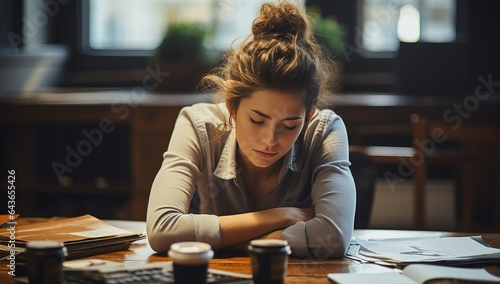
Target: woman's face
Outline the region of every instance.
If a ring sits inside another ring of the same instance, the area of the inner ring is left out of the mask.
[[[240,153],[245,160],[249,160],[253,165],[263,168],[271,166],[283,157],[289,151],[300,134],[305,122],[306,109],[304,103],[298,94],[293,92],[285,92],[266,89],[262,89],[255,92],[241,101],[234,117],[235,121],[236,138],[238,143]]]

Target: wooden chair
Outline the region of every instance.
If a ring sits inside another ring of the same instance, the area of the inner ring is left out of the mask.
[[[482,124],[469,122],[464,119],[460,124],[455,120],[455,124],[442,121],[432,121],[418,114],[412,114],[411,118],[414,155],[411,161],[414,168],[414,207],[416,225],[421,228],[425,228],[425,192],[429,167],[433,165],[445,165],[454,167],[459,175],[458,184],[459,194],[459,227],[463,230],[474,230],[473,223],[474,210],[476,206],[477,187],[486,178],[490,179],[489,189],[494,197],[494,224],[496,229],[500,228],[500,125]],[[481,176],[481,172],[486,172],[489,171],[488,177]],[[453,147],[442,147],[446,144]]]
[[[368,155],[363,147],[351,146],[349,154],[351,164],[350,168],[353,176],[356,187],[356,196],[357,200],[355,216],[355,221],[354,228],[359,229],[368,228],[373,206],[374,193],[376,178],[376,168],[375,163],[372,157]]]

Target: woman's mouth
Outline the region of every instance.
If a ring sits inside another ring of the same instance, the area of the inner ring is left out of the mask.
[[[258,157],[267,159],[275,157],[277,154],[277,153],[261,152],[263,151],[254,150],[256,153]]]

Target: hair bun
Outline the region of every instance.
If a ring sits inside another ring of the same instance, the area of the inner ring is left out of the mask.
[[[282,39],[292,37],[303,38],[309,31],[309,27],[308,22],[303,13],[295,6],[291,4],[282,3],[274,5],[269,3],[267,3],[262,6],[259,16],[253,21],[252,30],[253,38],[258,40],[261,39]]]

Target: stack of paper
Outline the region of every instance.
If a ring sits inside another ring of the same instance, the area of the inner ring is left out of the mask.
[[[346,256],[350,258],[365,262],[372,262],[384,265],[397,266],[403,266],[415,263],[426,263],[464,265],[483,263],[500,263],[500,249],[493,248],[485,245],[480,235],[471,237],[444,237],[408,238],[378,239],[365,240],[361,239],[353,239]]]
[[[145,234],[139,234],[118,228],[111,225],[90,215],[84,215],[79,217],[53,220],[18,226],[15,227],[15,247],[12,247],[10,231],[0,233],[0,245],[2,257],[8,256],[14,248],[19,255],[15,259],[23,261],[23,253],[28,242],[33,241],[55,241],[63,243],[67,249],[68,255],[65,259],[71,259],[110,252],[128,249],[131,243],[137,240],[145,238]]]

